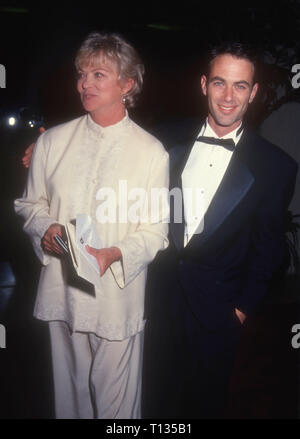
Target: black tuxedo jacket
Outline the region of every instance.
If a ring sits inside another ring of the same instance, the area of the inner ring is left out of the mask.
[[[184,231],[184,222],[174,222],[174,204],[171,196],[170,244],[168,249],[159,253],[149,269],[146,299],[146,317],[163,319],[176,318],[176,313],[180,312],[182,300],[186,303],[185,310],[194,314],[200,325],[212,330],[238,324],[233,308],[237,308],[248,315],[254,312],[269,290],[271,279],[284,264],[288,255],[285,237],[286,213],[293,193],[297,169],[297,163],[280,149],[257,135],[246,127],[236,148],[220,185],[205,215],[203,232],[193,236],[185,248],[183,247]],[[177,137],[176,146],[169,151],[171,164],[170,189],[177,187],[181,189],[181,175],[200,128],[199,124],[188,127]]]

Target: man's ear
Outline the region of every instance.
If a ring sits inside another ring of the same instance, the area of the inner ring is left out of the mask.
[[[201,85],[202,91],[205,96],[207,95],[207,77],[204,75],[202,75],[201,78]]]
[[[253,87],[252,88],[251,95],[250,93],[249,103],[251,103],[254,99],[256,95],[258,88],[258,83],[255,83]]]

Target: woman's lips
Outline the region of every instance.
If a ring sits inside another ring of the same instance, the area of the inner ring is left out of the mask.
[[[91,94],[84,94],[83,97],[84,100],[88,100],[96,96],[97,95]]]

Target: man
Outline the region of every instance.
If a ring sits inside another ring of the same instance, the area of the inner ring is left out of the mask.
[[[171,197],[170,247],[161,253],[153,265],[148,285],[148,324],[146,331],[144,365],[144,416],[174,418],[219,418],[224,416],[229,378],[244,322],[257,308],[270,289],[270,281],[286,260],[285,231],[285,214],[293,193],[297,167],[293,159],[278,148],[254,134],[243,123],[243,117],[259,89],[256,81],[255,60],[243,44],[223,44],[211,51],[208,73],[200,78],[202,90],[208,101],[208,116],[204,123],[187,130],[180,145],[170,150],[171,174],[171,191],[179,187],[183,194],[184,221],[178,221],[179,203]],[[197,201],[203,207],[202,212],[196,209]],[[197,193],[198,198],[186,195]]]

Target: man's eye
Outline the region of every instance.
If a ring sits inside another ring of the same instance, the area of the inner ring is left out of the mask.
[[[237,87],[239,90],[245,90],[246,89],[245,85],[241,84],[238,84]]]
[[[223,84],[221,81],[217,81],[213,83],[215,84],[213,85],[220,86]]]

